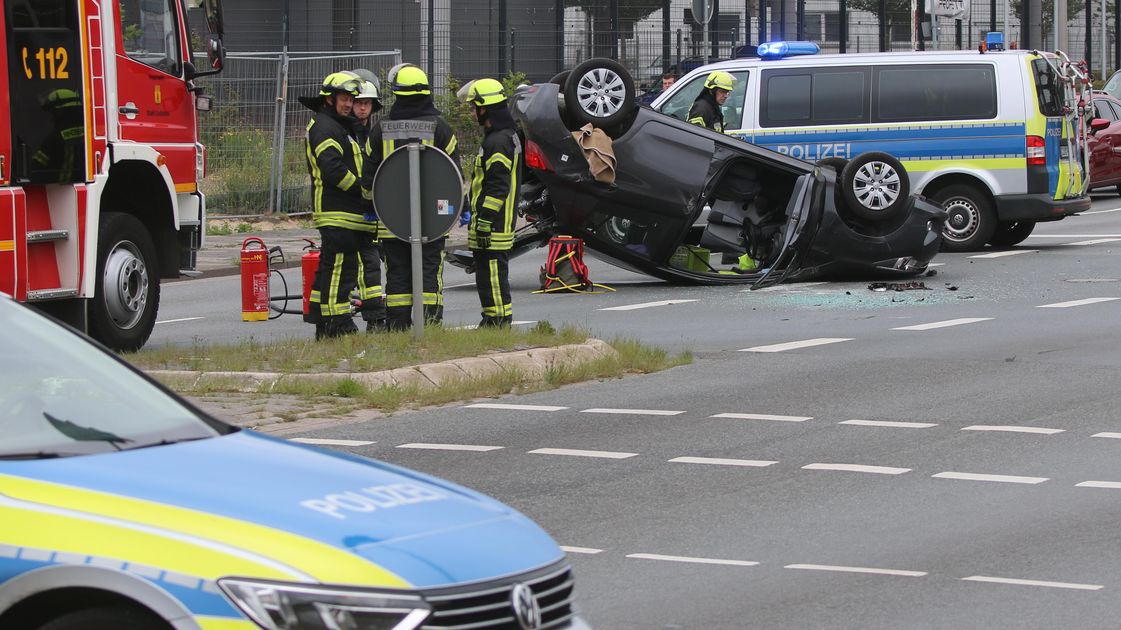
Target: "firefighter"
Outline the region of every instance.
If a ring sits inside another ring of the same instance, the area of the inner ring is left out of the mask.
[[[60,88],[50,92],[43,103],[43,109],[50,113],[52,127],[44,141],[32,157],[36,169],[49,172],[51,181],[62,183],[78,181],[85,176],[83,159],[84,143],[84,124],[82,103],[80,95],[72,89]]]
[[[351,72],[335,72],[324,78],[318,97],[300,97],[300,102],[315,112],[307,127],[306,154],[312,185],[313,222],[320,232],[321,241],[320,260],[310,298],[310,314],[316,323],[316,339],[340,336],[358,332],[351,315],[350,293],[357,283],[359,242],[370,238],[377,226],[363,217],[369,205],[362,192],[363,154],[357,138],[357,121],[351,114],[362,80]]]
[[[379,163],[399,147],[412,143],[421,143],[433,146],[447,154],[457,165],[457,140],[451,127],[434,104],[427,75],[417,66],[405,63],[391,68],[386,80],[395,98],[386,118],[370,131],[370,156],[364,175],[364,181],[369,188]],[[405,330],[412,326],[412,297],[411,244],[393,234],[383,225],[379,234],[386,259],[386,279],[385,283],[387,322],[389,330]],[[443,273],[445,237],[422,243],[423,313],[426,322],[437,324],[443,320]],[[415,123],[410,131],[402,131],[400,121]]]
[[[381,254],[378,242],[378,233],[381,227],[372,203],[371,191],[364,185],[362,192],[367,204],[363,219],[374,224],[374,233],[359,235],[358,260],[358,277],[357,294],[360,304],[359,311],[366,324],[366,333],[386,330],[386,313],[381,278]],[[363,158],[368,161],[370,148],[368,141],[370,130],[374,123],[373,114],[382,109],[377,86],[372,80],[363,80],[354,102],[353,113],[358,122],[357,130],[359,146],[363,148]],[[356,70],[352,72],[362,77],[369,71]]]
[[[480,327],[510,326],[512,319],[512,303],[508,275],[509,252],[513,244],[522,149],[501,83],[491,78],[482,78],[465,84],[457,93],[458,98],[469,105],[484,134],[479,153],[475,156],[469,201],[470,217],[468,243],[474,257],[476,282],[482,308]]]
[[[713,71],[707,77],[700,92],[692,105],[687,118],[688,122],[722,133],[724,132],[724,120],[721,108],[733,89],[736,80],[730,73],[722,71]]]

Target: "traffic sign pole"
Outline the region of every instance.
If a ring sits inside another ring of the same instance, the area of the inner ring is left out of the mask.
[[[410,194],[410,226],[409,239],[411,246],[412,314],[414,337],[419,340],[423,335],[424,323],[423,306],[422,243],[421,208],[421,198],[420,153],[424,145],[412,142],[408,146]]]

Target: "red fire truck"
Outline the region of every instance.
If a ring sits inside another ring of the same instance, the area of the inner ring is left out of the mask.
[[[192,270],[205,232],[205,198],[197,188],[204,169],[204,151],[197,134],[196,114],[210,103],[193,84],[193,78],[220,71],[224,60],[220,0],[193,0],[204,10],[210,34],[207,40],[208,69],[193,66],[185,0],[4,0],[0,20],[0,92],[9,96],[0,103],[0,290],[61,318],[116,350],[136,350],[144,344],[154,327],[160,294],[160,281]]]

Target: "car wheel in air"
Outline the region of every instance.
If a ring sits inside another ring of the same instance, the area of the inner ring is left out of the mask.
[[[844,166],[839,178],[842,194],[848,209],[857,217],[872,221],[884,221],[894,219],[906,206],[910,192],[908,175],[899,160],[889,154],[881,152],[869,152],[856,156]]]
[[[1024,241],[1033,232],[1036,222],[1034,221],[1019,221],[1015,222],[1001,222],[996,229],[989,241],[991,245],[999,247],[1007,247],[1016,245]]]
[[[570,71],[566,70],[555,74],[548,82],[560,86],[562,92],[567,82],[568,76],[570,75]]]
[[[98,259],[95,281],[95,298],[91,306],[91,336],[115,351],[134,351],[142,347],[152,332],[156,320],[160,291],[158,264],[152,239],[144,225],[134,216],[118,212],[104,212],[100,219]]]
[[[817,161],[816,164],[820,166],[826,166],[834,169],[837,174],[838,180],[849,160],[845,158],[833,157],[828,157]]]
[[[950,252],[966,252],[979,250],[991,239],[997,228],[997,217],[988,196],[972,185],[955,184],[942,189],[931,197],[948,212],[943,232],[942,250]]]
[[[563,89],[566,108],[573,119],[582,125],[588,123],[599,128],[613,127],[624,122],[633,114],[635,106],[636,88],[627,70],[618,62],[610,59],[594,58],[577,65],[570,73]]]

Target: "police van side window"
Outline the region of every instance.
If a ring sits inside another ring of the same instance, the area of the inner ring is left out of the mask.
[[[930,65],[890,66],[878,68],[876,77],[875,122],[894,122],[944,120],[992,119],[997,115],[996,85],[994,67],[987,64],[968,65]]]
[[[174,0],[119,0],[121,32],[125,54],[132,59],[170,74],[178,75],[180,71],[179,40],[177,26],[177,17]]]
[[[774,127],[808,125],[846,124],[868,122],[868,69],[859,67],[763,71],[762,80],[760,122],[763,127]]]
[[[1040,113],[1045,116],[1061,116],[1063,112],[1063,88],[1054,71],[1045,59],[1037,58],[1031,62],[1037,93]]]
[[[700,73],[677,91],[658,107],[659,111],[684,121],[688,119],[688,114],[695,100],[703,88],[707,73]],[[745,106],[745,96],[747,92],[749,75],[748,71],[730,72],[735,79],[735,86],[725,103],[723,110],[726,130],[741,129]]]

